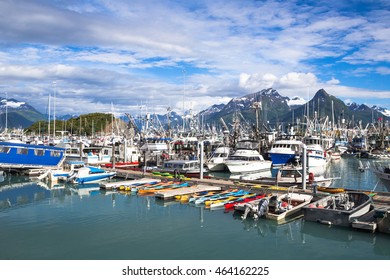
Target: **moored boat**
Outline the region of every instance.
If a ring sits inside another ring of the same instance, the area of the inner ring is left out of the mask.
[[[295,193],[290,192],[274,197],[276,196],[270,198],[269,201],[268,211],[266,212],[265,217],[268,219],[274,220],[279,222],[293,216],[302,210],[302,208],[310,203],[313,198],[313,196],[309,194]]]
[[[362,192],[349,191],[341,193],[333,194],[322,198],[303,207],[304,219],[308,221],[317,222],[330,225],[350,227],[354,219],[363,215],[369,211],[371,206],[372,200],[370,196]]]
[[[372,162],[374,163],[370,165],[370,170],[380,179],[390,182],[390,164],[381,164],[377,162]]]
[[[279,223],[286,222],[291,219],[294,218],[300,214],[303,207],[309,204],[314,197],[310,194],[298,193],[294,193],[294,187],[290,187],[286,193],[281,194],[273,195],[256,200],[251,201],[246,203],[240,203],[234,206],[235,210],[243,212],[242,219],[246,219],[248,214],[252,216],[256,219],[260,217],[264,217],[267,219],[274,220]]]
[[[375,213],[374,217],[375,217],[378,228],[379,233],[380,232],[389,234],[390,232],[390,208],[386,207],[388,208],[381,208],[375,209]]]
[[[299,161],[301,153],[303,143],[301,141],[293,139],[285,139],[281,140],[278,140],[273,143],[271,148],[268,153],[271,159],[273,167],[281,166],[298,161]]]
[[[63,148],[53,146],[35,145],[23,143],[4,142],[0,141],[0,169],[19,169],[46,168],[58,168],[64,160],[65,156],[65,149]]]
[[[68,177],[67,182],[73,183],[76,184],[81,184],[94,183],[100,181],[111,179],[116,175],[116,172],[112,172],[103,170],[103,169],[90,166],[86,166],[79,169],[75,170],[75,172]]]
[[[272,162],[263,158],[263,157],[257,150],[244,148],[239,148],[222,163],[226,166],[225,168],[231,173],[247,173],[265,171],[271,169]]]
[[[207,159],[206,164],[207,167],[209,171],[214,171],[212,172],[219,171],[223,171],[225,167],[223,163],[228,157],[230,153],[230,148],[228,147],[219,147],[215,149],[210,158]]]

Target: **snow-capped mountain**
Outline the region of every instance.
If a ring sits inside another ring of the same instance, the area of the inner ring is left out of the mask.
[[[13,99],[7,99],[3,97],[0,97],[0,130],[4,128],[6,123],[8,128],[26,128],[35,122],[44,119],[44,115],[39,112],[34,108],[26,103],[27,102],[23,102]]]
[[[200,114],[201,115],[207,116],[212,114],[220,112],[225,106],[225,104],[215,104],[217,105],[213,105],[205,110],[201,111]]]
[[[34,108],[29,105],[25,102],[21,102],[14,99],[12,99],[0,98],[0,107],[1,111],[5,111],[6,107],[9,113],[10,112],[16,110],[35,110]]]
[[[389,117],[390,117],[390,110],[388,109],[376,106],[373,106],[372,109],[383,114],[384,116]]]

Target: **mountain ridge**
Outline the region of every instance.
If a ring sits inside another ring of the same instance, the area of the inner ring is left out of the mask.
[[[319,89],[311,99],[307,101],[298,96],[291,98],[282,95],[276,90],[272,88],[262,89],[262,90],[239,97],[232,98],[227,104],[215,104],[192,116],[202,116],[204,123],[215,123],[220,122],[221,117],[225,122],[232,122],[236,115],[240,114],[245,121],[254,123],[256,120],[256,113],[261,122],[271,125],[275,125],[282,122],[291,123],[297,118],[303,119],[305,115],[314,116],[314,111],[320,117],[334,118],[335,123],[339,122],[341,118],[368,123],[379,118],[390,118],[390,110],[377,106],[370,107],[364,104],[358,104],[354,102],[346,104],[338,98],[328,93],[323,89]],[[44,121],[48,119],[46,115],[41,113],[25,102],[16,100],[12,98],[6,99],[0,96],[0,128],[4,130],[6,123],[9,128],[26,128],[38,121]],[[179,125],[183,122],[182,116],[174,112],[170,112],[170,123],[171,127]],[[167,114],[161,115],[156,116],[162,124],[167,125],[168,119]],[[57,120],[66,120],[75,116],[68,115],[66,116],[57,116]],[[6,110],[8,115],[7,122],[5,121]]]

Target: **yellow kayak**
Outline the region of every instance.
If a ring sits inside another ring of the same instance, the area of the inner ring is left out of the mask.
[[[339,188],[323,187],[317,187],[317,190],[322,192],[333,193],[338,193],[345,192],[345,189],[343,188]]]

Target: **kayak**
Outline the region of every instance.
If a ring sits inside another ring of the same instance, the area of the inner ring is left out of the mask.
[[[339,188],[323,187],[317,187],[317,190],[322,192],[333,193],[338,193],[345,192],[345,189],[343,188]]]
[[[215,192],[206,191],[202,191],[194,194],[190,194],[176,195],[175,198],[177,200],[184,201],[182,202],[189,201],[190,197],[200,196],[198,197],[203,196],[209,194],[215,194]]]
[[[205,207],[209,207],[211,209],[221,208],[224,207],[225,204],[232,203],[238,200],[244,201],[243,200],[246,198],[254,197],[257,194],[251,193],[246,193],[248,194],[240,195],[236,195],[228,197],[229,198],[213,201],[212,201]]]
[[[214,196],[202,199],[202,198],[196,200],[195,203],[196,204],[205,204],[207,207],[210,203],[210,199],[211,201],[215,200],[224,199],[234,195],[243,195],[247,193],[247,192],[243,190],[240,190],[236,191],[223,194],[218,194]]]
[[[157,192],[163,192],[180,188],[187,187],[190,185],[187,183],[183,183],[181,184],[175,184],[167,187],[151,189],[143,190],[139,190],[140,194],[153,194]]]
[[[235,201],[230,202],[225,204],[224,206],[225,210],[229,210],[234,209],[234,206],[239,203],[245,203],[258,199],[264,198],[265,196],[265,194],[256,194],[258,195],[243,198],[239,198]]]
[[[200,198],[213,197],[221,194],[228,193],[232,191],[236,191],[239,189],[235,189],[233,190],[226,190],[221,192],[215,193],[217,192],[212,191],[207,194],[203,195],[193,195],[189,198],[189,202],[191,203],[195,203],[196,200]]]

